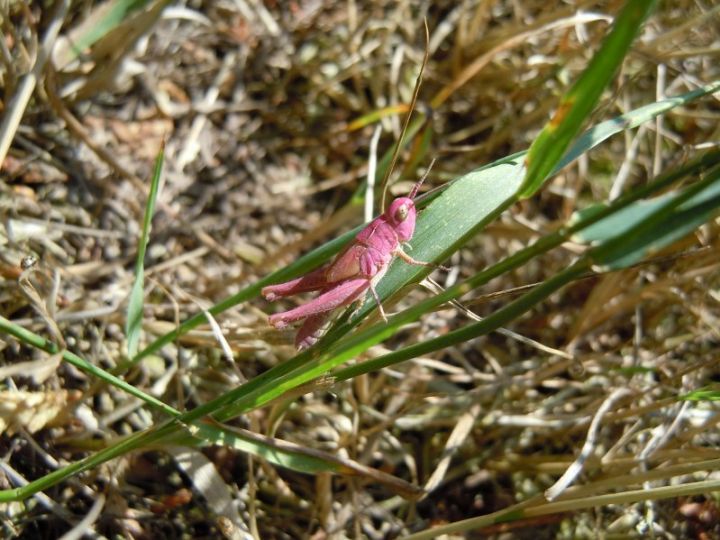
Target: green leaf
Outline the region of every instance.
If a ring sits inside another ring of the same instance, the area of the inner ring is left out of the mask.
[[[259,457],[275,465],[308,474],[327,473],[349,476],[363,476],[372,481],[381,483],[407,497],[415,497],[423,493],[422,489],[399,478],[374,468],[368,467],[356,461],[301,446],[296,444],[262,435],[242,429],[225,426],[219,424],[197,423],[189,430],[206,443],[224,445]]]
[[[439,197],[434,200],[418,215],[415,233],[405,251],[415,259],[429,262],[445,260],[462,246],[488,223],[492,221],[503,211],[515,201],[514,196],[523,179],[524,165],[519,161],[506,162],[471,172],[454,181]],[[397,257],[377,287],[380,298],[385,298],[408,283],[418,281],[433,270],[426,267],[409,265]],[[355,318],[360,319],[369,311],[375,308],[373,301],[367,301]]]
[[[552,172],[557,172],[589,150],[595,147],[613,135],[639,126],[670,110],[704,96],[720,90],[720,81],[715,81],[692,91],[643,106],[612,119],[597,124],[580,135]]]
[[[72,36],[71,50],[59,60],[59,67],[63,66],[123,24],[127,19],[149,4],[151,0],[112,0],[108,2],[94,7],[85,21],[78,26],[79,34]],[[153,2],[163,7],[168,4],[169,0],[161,0]]]
[[[688,234],[707,221],[720,210],[720,169],[716,168],[708,173],[704,180],[682,191],[672,192],[651,200],[638,202],[580,232],[573,238],[577,241],[597,245],[593,252],[593,260],[609,269],[618,269],[627,267],[637,262]],[[694,187],[697,192],[691,195],[687,193]],[[688,199],[681,202],[681,198]]]
[[[156,398],[146,393],[123,380],[111,374],[92,363],[67,350],[61,350],[58,345],[0,316],[0,332],[6,333],[15,337],[22,342],[30,345],[51,354],[60,354],[62,359],[80,370],[101,380],[145,402],[149,405],[171,416],[178,416],[180,412]]]
[[[556,167],[571,142],[592,111],[604,90],[621,64],[644,20],[654,5],[654,0],[629,0],[618,15],[611,31],[578,80],[562,99],[553,117],[534,141],[527,155],[527,173],[519,195],[523,198],[530,197],[540,188],[545,180]]]
[[[244,436],[240,433],[223,429],[218,425],[199,424],[190,429],[194,435],[207,443],[227,446],[265,459],[270,463],[308,474],[314,474],[322,472],[339,472],[336,465],[328,460],[304,452],[302,447],[292,450],[260,439]]]
[[[143,225],[138,245],[138,250],[135,268],[135,278],[129,298],[126,326],[127,346],[128,357],[132,358],[137,353],[139,340],[142,326],[144,295],[144,259],[151,229],[151,224],[157,198],[162,171],[164,156],[164,144],[157,156],[144,216]]]
[[[704,388],[700,389],[690,392],[679,397],[680,400],[691,401],[720,401],[720,392],[717,388],[709,387]]]

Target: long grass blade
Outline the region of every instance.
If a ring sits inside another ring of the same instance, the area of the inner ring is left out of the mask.
[[[136,355],[142,328],[144,297],[144,260],[151,229],[152,219],[159,190],[164,160],[164,146],[162,146],[157,156],[144,216],[141,234],[138,244],[137,257],[135,267],[135,277],[129,298],[126,325],[127,347],[127,354],[130,359]]]
[[[561,101],[553,117],[532,144],[527,156],[527,173],[520,192],[522,198],[530,197],[540,188],[547,177],[556,166],[597,103],[601,94],[612,78],[623,60],[642,24],[654,5],[654,0],[631,0],[625,3],[624,7],[618,15],[611,31],[580,77]]]

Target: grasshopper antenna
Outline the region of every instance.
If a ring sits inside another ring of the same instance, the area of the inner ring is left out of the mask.
[[[429,58],[429,31],[426,17],[424,20],[425,38],[425,49],[423,61],[415,85],[409,110],[404,122],[399,139],[393,152],[390,164],[385,174],[381,185],[382,191],[381,205],[380,207],[383,212],[385,210],[388,185],[388,181],[397,161],[403,141],[409,125],[412,114],[415,108],[421,85],[423,73]]]
[[[431,162],[426,171],[417,183],[413,187],[407,198],[414,199],[418,192],[418,191],[422,184],[428,176],[434,165],[437,158],[433,158]]]

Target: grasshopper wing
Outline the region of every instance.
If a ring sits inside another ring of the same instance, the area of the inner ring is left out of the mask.
[[[360,261],[367,249],[364,245],[352,244],[344,251],[339,254],[326,270],[326,278],[329,283],[337,282],[348,278],[361,277],[361,270]]]

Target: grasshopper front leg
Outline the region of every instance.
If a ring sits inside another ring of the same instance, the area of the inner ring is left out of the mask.
[[[412,265],[422,266],[429,267],[437,269],[441,269],[448,270],[444,266],[429,262],[420,261],[413,258],[409,255],[399,246],[395,249],[394,253],[399,257],[405,262]]]

